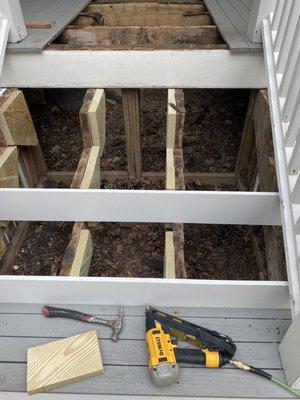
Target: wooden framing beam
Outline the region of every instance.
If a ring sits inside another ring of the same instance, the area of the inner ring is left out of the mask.
[[[116,48],[120,49],[123,45],[126,48],[142,48],[165,49],[171,48],[184,49],[191,47],[196,48],[198,46],[223,44],[223,42],[217,28],[213,25],[209,26],[166,26],[162,27],[158,26],[148,26],[144,27],[134,26],[113,26],[87,27],[83,28],[69,27],[59,36],[57,43],[76,46],[101,46],[101,48],[111,49]]]
[[[182,5],[166,4],[162,4],[150,5],[146,3],[134,4],[128,3],[124,3],[120,5],[105,4],[101,5],[97,4],[90,4],[85,10],[86,13],[92,13],[97,12],[104,16],[104,26],[141,26],[145,27],[154,26],[204,26],[213,25],[213,22],[209,14],[203,5],[191,4]],[[94,18],[84,15],[76,18],[70,25],[84,27],[93,25],[97,25]]]
[[[20,87],[88,88],[175,88],[266,88],[266,73],[262,53],[253,54],[247,53],[241,53],[233,55],[227,49],[213,50],[203,49],[198,51],[190,50],[144,50],[112,51],[108,50],[98,51],[88,50],[66,50],[63,44],[59,49],[55,47],[38,54],[34,53],[6,53],[0,80],[0,87]]]
[[[182,146],[184,130],[185,113],[184,100],[184,95],[183,90],[175,89],[168,89],[168,95],[167,118],[166,145],[166,190],[185,190],[183,157]],[[184,257],[184,235],[183,224],[172,224],[165,227],[168,229],[165,234],[165,245],[164,278],[187,278]]]
[[[104,89],[88,89],[83,101],[83,103],[79,115],[84,147],[99,146],[100,148],[100,154],[101,156],[105,145],[106,135],[106,110],[105,93]]]
[[[19,187],[18,166],[18,151],[16,146],[11,146],[9,147],[0,147],[0,188]]]
[[[126,144],[127,153],[128,175],[131,178],[140,178],[142,173],[141,156],[141,141],[140,137],[141,133],[140,110],[140,89],[122,89],[122,94],[124,117],[125,126]]]
[[[273,192],[278,191],[276,172],[275,159],[273,143],[269,104],[267,91],[260,91],[257,97],[253,113],[253,118],[257,155],[257,163],[259,179],[259,187],[261,191],[268,192]],[[282,237],[282,232],[280,228],[275,226],[265,226],[263,229],[263,236],[265,244],[266,260],[269,280],[286,280],[286,268],[284,252],[284,247]]]
[[[30,146],[34,146],[38,145],[38,140],[30,113],[22,91],[15,90],[4,92],[3,99],[1,99],[0,112],[0,145],[5,146],[15,145]]]
[[[226,185],[231,186],[236,185],[236,178],[234,173],[209,173],[187,172],[185,170],[184,175],[185,182],[192,181],[200,181],[202,185],[206,185],[213,186]],[[44,178],[51,180],[56,180],[60,181],[69,186],[76,171],[48,171]],[[117,181],[127,181],[128,177],[128,171],[105,171],[101,170],[101,179],[113,183]],[[161,181],[165,181],[166,177],[166,173],[164,171],[160,172],[142,172],[142,178],[151,181],[156,182]]]
[[[93,246],[90,232],[85,222],[77,221],[74,225],[68,246],[67,247],[64,255],[60,272],[60,276],[87,276],[93,252]],[[93,146],[90,148],[85,148],[82,153],[77,169],[72,181],[71,186],[73,188],[85,189],[100,188],[100,146]]]

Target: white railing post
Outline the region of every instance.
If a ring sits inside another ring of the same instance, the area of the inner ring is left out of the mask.
[[[276,0],[254,0],[252,6],[250,18],[249,22],[247,35],[250,40],[255,43],[262,43],[261,26],[263,19],[267,18],[270,13],[274,12],[276,4]]]
[[[14,43],[21,41],[27,36],[27,32],[19,0],[0,0],[0,11],[3,18],[7,19],[9,27],[9,32],[8,41]]]

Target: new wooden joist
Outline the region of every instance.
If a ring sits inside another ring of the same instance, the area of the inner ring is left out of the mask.
[[[14,89],[7,89],[0,98],[0,147],[0,166],[0,187],[5,188],[28,187],[37,187],[43,175],[47,174],[43,155],[26,101],[22,91]],[[1,274],[10,274],[17,253],[22,246],[31,223],[27,222],[16,223],[9,221],[0,221],[0,246]],[[3,241],[5,236],[10,240]]]
[[[176,89],[168,89],[168,96],[167,119],[166,148],[166,190],[185,190],[184,171],[184,167],[182,145],[184,129],[185,114],[184,99],[184,94],[182,90]],[[165,240],[164,278],[187,278],[184,256],[184,233],[183,224],[166,225]]]
[[[3,95],[0,98],[0,146],[12,146],[16,145],[29,146],[34,146],[38,144],[38,140],[30,113],[22,91],[14,89],[10,89],[5,91]]]
[[[86,93],[79,115],[80,116],[81,130],[84,147],[78,166],[70,186],[71,188],[90,189],[100,188],[100,157],[103,151],[105,143],[105,94],[103,89],[89,89]],[[61,266],[60,275],[65,276],[87,276],[92,258],[93,248],[91,233],[88,228],[88,224],[83,221],[79,221],[74,224],[69,243],[66,249]]]

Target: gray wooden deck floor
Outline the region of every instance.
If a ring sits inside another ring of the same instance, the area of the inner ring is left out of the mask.
[[[158,396],[223,397],[237,398],[241,397],[262,398],[289,398],[289,394],[262,378],[235,370],[228,366],[214,371],[200,367],[181,366],[179,383],[163,388],[157,388],[150,381],[147,365],[147,353],[144,339],[145,333],[144,308],[140,307],[124,307],[125,326],[119,343],[112,343],[109,339],[110,329],[102,326],[64,319],[46,319],[40,312],[42,305],[26,305],[0,304],[0,399],[1,392],[26,392],[26,348],[97,328],[104,364],[104,374],[84,381],[63,386],[52,391],[57,393],[84,394]],[[179,309],[164,309],[172,313],[176,311],[180,316],[202,325],[230,335],[235,341],[238,347],[236,358],[265,369],[278,377],[283,378],[283,372],[277,349],[278,343],[284,335],[290,323],[290,312],[285,310],[238,309],[179,308]],[[72,308],[105,316],[117,315],[117,307],[99,306],[72,306]]]
[[[232,52],[262,52],[262,44],[256,44],[250,41],[247,36],[247,33],[251,10],[253,0],[204,0],[205,5],[209,11],[223,38]]]
[[[22,42],[11,44],[13,43],[8,44],[7,48],[9,52],[42,52],[45,47],[58,36],[61,31],[67,26],[90,1],[91,0],[20,0],[20,2],[25,22],[30,21],[36,21],[53,22],[53,28],[41,29],[27,29],[28,36]]]

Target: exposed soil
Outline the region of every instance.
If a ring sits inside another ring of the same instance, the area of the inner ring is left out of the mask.
[[[100,223],[96,227],[91,229],[94,246],[94,250],[89,276],[109,276],[132,277],[163,277],[164,241],[165,230],[163,224],[132,224],[110,223]]]
[[[56,273],[60,268],[63,256],[68,243],[71,232],[74,224],[70,222],[60,222],[56,223],[48,222],[37,222],[31,224],[30,228],[23,246],[17,255],[13,269],[13,273],[19,275],[56,275]]]
[[[234,172],[243,127],[249,98],[249,92],[244,90],[185,90],[185,96],[186,112],[185,131],[183,147],[184,154],[185,170],[193,172]]]
[[[184,151],[185,170],[195,172],[233,172],[238,151],[249,95],[249,91],[227,90],[185,90],[186,106],[187,111],[183,152]],[[91,228],[94,251],[90,271],[92,276],[162,277],[163,272],[164,244],[164,224],[138,224],[100,223]],[[259,272],[252,244],[249,227],[239,226],[205,225],[185,225],[185,258],[189,278],[218,279],[258,279]],[[46,101],[29,105],[44,153],[49,171],[72,171],[76,169],[82,149],[78,110],[68,111],[62,110],[46,96]],[[58,273],[64,252],[74,223],[36,223],[32,225],[16,261],[15,274],[49,275]],[[141,95],[142,101],[142,153],[143,171],[165,171],[165,145],[167,90],[144,90]],[[101,170],[126,170],[126,151],[122,104],[107,102],[107,136],[105,149],[101,162]],[[164,189],[164,181],[154,183],[144,179],[143,180],[117,181],[113,184],[103,180],[100,187],[108,189]],[[238,190],[232,185],[206,186],[200,180],[187,183],[187,190]],[[52,187],[58,185],[48,183]]]
[[[259,279],[259,270],[253,248],[250,229],[246,226],[220,225],[200,225],[184,224],[185,242],[185,259],[188,278],[207,279],[222,279],[245,280],[255,280]]]

